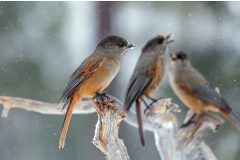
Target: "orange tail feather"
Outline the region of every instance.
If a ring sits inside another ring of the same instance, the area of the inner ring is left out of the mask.
[[[240,130],[240,117],[236,115],[233,111],[227,112],[223,112],[225,111],[222,112],[225,117],[235,126]]]
[[[65,117],[63,123],[60,135],[59,142],[59,149],[64,148],[65,142],[66,137],[68,129],[72,115],[73,110],[75,106],[78,101],[76,101],[80,99],[75,96],[73,96],[73,97],[70,101],[68,105]]]

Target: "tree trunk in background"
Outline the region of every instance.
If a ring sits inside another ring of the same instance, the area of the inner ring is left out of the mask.
[[[98,29],[97,36],[97,42],[98,42],[104,37],[108,35],[113,34],[112,32],[111,25],[111,21],[114,14],[115,13],[114,8],[114,2],[103,2],[99,1],[98,3],[97,1],[96,13]],[[122,93],[116,92],[119,90],[120,84],[119,79],[115,78],[109,86],[104,92],[111,94],[117,97],[120,97]]]
[[[97,10],[97,14],[96,17],[97,15],[98,27],[98,31],[97,36],[98,40],[102,39],[102,38],[111,33],[111,15],[113,14],[112,12],[113,2],[103,2],[99,1],[98,3],[97,1],[97,7],[96,12]]]

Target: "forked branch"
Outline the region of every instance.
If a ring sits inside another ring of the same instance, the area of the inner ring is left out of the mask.
[[[172,103],[170,99],[161,99],[151,106],[146,114],[147,117],[146,122],[151,126],[150,129],[154,134],[155,140],[155,144],[159,152],[159,154],[162,160],[176,160],[174,159],[183,160],[189,160],[187,159],[196,160],[218,160],[212,151],[206,144],[203,140],[203,136],[206,130],[210,129],[215,131],[218,126],[224,123],[224,122],[220,117],[211,115],[212,114],[206,114],[201,117],[198,122],[192,124],[183,128],[179,129],[178,122],[176,117],[173,112],[179,112],[178,106],[176,104]],[[193,113],[190,110],[186,117],[187,120]]]
[[[176,115],[179,110],[178,106],[170,101],[172,99],[166,98],[153,103],[143,118],[143,122],[145,130],[152,132],[155,138],[155,144],[162,160],[186,160],[184,159],[201,160],[208,159],[215,160],[217,159],[212,151],[203,140],[203,136],[206,130],[210,129],[214,131],[217,127],[223,123],[223,120],[217,116],[215,116],[208,114],[202,116],[198,123],[194,123],[184,128],[179,129],[178,122]],[[90,101],[85,101],[81,106],[77,106],[73,113],[76,114],[88,114],[97,111],[98,117],[98,121],[96,127],[95,134],[93,142],[102,152],[106,154],[107,159],[116,160],[129,159],[126,148],[123,143],[123,141],[118,138],[118,132],[119,126],[122,120],[135,127],[137,127],[137,122],[135,112],[130,111],[125,118],[125,113],[120,111],[123,105],[121,101],[114,97],[109,95],[110,99],[106,97],[95,97],[90,105]],[[44,114],[51,114],[56,115],[65,114],[61,107],[53,103],[48,103],[21,98],[0,96],[0,102],[3,106],[3,111],[2,116],[7,117],[9,110],[13,108],[17,108]],[[191,114],[191,110],[185,119],[188,119]],[[193,129],[195,134],[192,136]]]
[[[92,143],[103,152],[108,160],[130,160],[129,156],[128,155],[127,150],[122,140],[118,138],[118,134],[119,126],[122,121],[126,115],[125,113],[121,111],[115,106],[115,102],[110,99],[109,97],[105,96],[96,96],[93,100],[93,104],[97,112],[98,116],[98,121],[96,125],[95,134],[94,138]]]

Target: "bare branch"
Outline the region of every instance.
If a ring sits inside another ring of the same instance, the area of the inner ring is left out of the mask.
[[[214,160],[218,160],[214,154],[211,149],[207,146],[203,140],[203,135],[207,129],[211,129],[214,131],[219,125],[223,124],[223,120],[219,117],[208,114],[204,115],[200,118],[198,123],[195,123],[188,126],[179,130],[178,129],[177,118],[173,113],[178,111],[178,106],[172,103],[170,99],[161,99],[154,104],[147,112],[147,118],[148,122],[144,122],[150,124],[151,124],[155,139],[155,143],[160,155],[161,159],[166,160],[178,159],[179,160],[191,159],[192,160],[207,160],[209,159]],[[187,120],[193,114],[190,110],[186,118]],[[193,131],[196,134],[192,135]]]
[[[207,129],[212,129],[214,132],[217,127],[223,123],[223,120],[219,117],[208,114],[204,115],[199,121],[198,125],[196,129],[196,124],[192,124],[185,128],[178,130],[178,121],[175,115],[179,110],[178,106],[172,103],[170,99],[161,99],[153,104],[143,117],[143,122],[145,130],[153,132],[155,139],[155,143],[160,156],[163,160],[178,159],[180,160],[185,159],[191,159],[196,160],[201,159],[211,159],[216,160],[216,157],[208,146],[203,142],[203,135]],[[105,99],[102,105],[99,99],[95,99],[94,103],[95,109],[89,101],[85,101],[81,106],[77,106],[73,113],[76,114],[87,114],[95,112],[96,108],[99,118],[99,120],[97,124],[93,143],[106,154],[108,159],[114,159],[111,157],[121,157],[129,160],[126,149],[122,141],[118,139],[118,127],[125,114],[119,111],[116,106],[121,109],[123,105],[121,101],[112,96],[107,95],[116,102],[106,103]],[[2,96],[0,96],[0,102],[3,106],[3,111],[2,116],[7,117],[9,111],[13,108],[17,108],[44,114],[49,114],[58,115],[65,114],[60,105],[53,103],[48,103],[21,98]],[[124,120],[129,124],[135,127],[137,127],[136,113],[130,111]],[[186,118],[187,119],[192,115],[190,111]],[[190,136],[194,129],[194,136]],[[111,149],[107,146],[114,146]],[[107,136],[111,138],[107,139],[106,140]]]
[[[178,105],[175,104],[171,102],[171,99],[167,98],[169,99],[161,99],[156,102],[147,110],[146,114],[147,118],[147,122],[151,127],[151,131],[153,132],[155,139],[155,144],[160,156],[162,160],[169,160],[178,159],[175,147],[175,136],[178,126],[177,117],[172,113],[176,112],[180,112]]]
[[[77,106],[74,110],[73,114],[85,114],[92,113],[97,111],[98,115],[98,121],[96,127],[95,134],[93,142],[101,151],[107,155],[107,159],[112,160],[128,160],[130,159],[127,153],[127,150],[122,140],[118,139],[118,132],[119,126],[125,116],[125,113],[118,110],[119,109],[115,106],[115,102],[105,98],[103,101],[99,98],[95,98],[92,103],[92,104],[88,101],[84,101],[81,106]],[[43,114],[47,114],[60,115],[65,113],[61,106],[54,103],[48,103],[27,99],[14,97],[0,96],[0,102],[3,106],[3,111],[2,116],[7,117],[9,111],[13,108],[17,108],[22,109],[27,111],[31,111]],[[121,103],[116,98],[117,103]],[[95,106],[95,109],[91,106]]]
[[[60,105],[59,105],[55,103],[46,103],[44,102],[27,99],[15,97],[1,96],[0,97],[0,104],[4,105],[3,106],[2,118],[3,117],[7,117],[9,112],[12,108],[16,108],[23,109],[23,110],[35,112],[43,114],[47,114],[60,115],[65,114],[65,112]],[[95,112],[95,109],[91,106],[89,101],[85,101],[80,105],[82,106],[77,106],[73,113],[76,114],[86,114]]]
[[[224,123],[224,120],[218,116],[206,113],[206,114],[202,115],[196,122],[191,124],[186,127],[179,129],[176,135],[176,146],[177,150],[181,152],[187,159],[190,158],[194,160],[199,160],[197,159],[206,160],[210,159],[213,160],[217,160],[216,156],[213,153],[209,147],[204,143],[203,138],[205,131],[211,129],[214,133],[218,127]],[[189,111],[186,117],[187,120],[193,113],[192,111]]]
[[[103,97],[104,96],[100,97],[96,97],[93,101],[93,105],[95,106],[98,116],[98,121],[96,125],[95,134],[93,141],[93,144],[98,148],[105,154],[106,154],[108,160],[128,160],[130,159],[128,155],[127,150],[122,140],[118,138],[118,134],[119,126],[126,114],[123,112],[119,111],[119,109],[115,106],[115,102],[114,102],[109,98],[105,96]]]

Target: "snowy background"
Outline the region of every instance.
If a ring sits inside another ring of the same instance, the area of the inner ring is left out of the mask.
[[[116,34],[124,37],[136,44],[137,48],[124,55],[120,72],[116,78],[106,91],[111,94],[123,99],[126,86],[139,56],[143,45],[151,38],[157,35],[171,33],[175,35],[175,42],[171,44],[170,51],[182,50],[189,54],[194,66],[200,70],[213,84],[220,87],[222,93],[236,113],[240,114],[240,71],[239,67],[240,57],[240,2],[115,2],[111,3],[101,2],[0,2],[0,95],[23,97],[48,102],[57,102],[70,75],[83,59],[91,53],[100,39],[109,34]],[[97,118],[96,114],[78,116],[74,115],[71,122],[65,148],[59,151],[58,146],[59,131],[61,127],[63,116],[57,116],[43,115],[15,109],[10,112],[8,119],[0,118],[0,160],[45,160],[49,159],[65,160],[69,159],[74,160],[104,160],[105,156],[91,143]],[[227,122],[215,133],[209,132],[206,136],[206,140],[220,160],[240,160],[240,134],[236,128]],[[120,135],[124,140],[131,158],[136,160],[159,159],[154,143],[152,133],[146,133],[146,147],[142,148],[139,141],[138,130],[123,122],[120,129]],[[181,106],[183,112],[178,116],[181,123],[187,110],[174,94],[169,85],[166,75],[159,88],[155,93],[155,97],[170,97]]]

